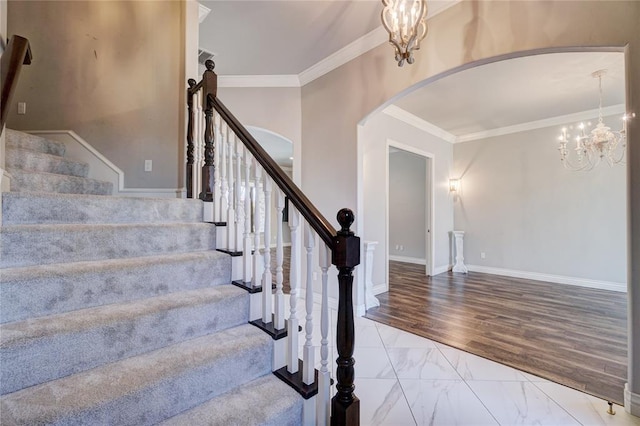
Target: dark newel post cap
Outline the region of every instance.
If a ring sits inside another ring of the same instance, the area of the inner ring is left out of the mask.
[[[339,211],[337,215],[337,220],[341,226],[341,230],[337,232],[340,235],[354,235],[354,233],[349,229],[355,220],[355,216],[352,210],[347,208],[344,208]]]
[[[212,71],[212,73],[215,67],[215,64],[213,60],[210,59],[205,61],[205,66],[208,71]]]
[[[353,211],[347,208],[342,208],[337,215],[337,219],[342,228],[334,238],[334,244],[332,252],[332,263],[339,268],[343,267],[352,268],[356,266],[360,263],[360,238],[355,236],[355,234],[349,229],[355,219]]]
[[[192,79],[188,79],[188,84],[190,88],[194,87],[197,83],[196,80],[191,78]]]

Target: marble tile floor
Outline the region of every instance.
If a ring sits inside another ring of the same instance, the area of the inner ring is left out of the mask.
[[[356,327],[355,370],[355,394],[361,399],[361,425],[467,425],[471,426],[490,425],[546,425],[550,426],[579,425],[640,425],[640,418],[627,414],[622,406],[614,406],[616,415],[608,415],[605,401],[535,376],[415,335],[358,316],[355,320]],[[314,335],[312,341],[315,351],[315,365],[320,368],[320,310],[319,305],[314,305]],[[305,340],[304,321],[306,312],[303,302],[298,300],[298,313],[303,330],[299,335],[300,358]],[[335,360],[337,356],[334,337],[329,336],[329,363],[335,378]],[[330,334],[335,328],[336,313],[331,311]]]

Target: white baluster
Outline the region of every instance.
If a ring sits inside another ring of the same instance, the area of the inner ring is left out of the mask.
[[[245,178],[244,185],[244,209],[245,213],[243,255],[243,280],[246,284],[251,282],[252,266],[252,252],[251,229],[251,201],[250,178],[250,172],[252,160],[252,156],[248,149],[245,149],[244,164],[245,168],[244,172]]]
[[[303,350],[303,382],[308,385],[314,383],[315,363],[314,349],[312,344],[313,332],[313,252],[315,244],[315,233],[308,223],[305,228],[306,265],[307,269],[305,297],[306,306],[305,329],[305,342]]]
[[[236,251],[237,249],[235,237],[235,231],[236,223],[235,210],[237,193],[234,182],[235,182],[234,168],[235,148],[236,141],[235,134],[229,128],[228,153],[228,170],[227,168],[229,194],[228,199],[227,214],[226,218],[227,222],[227,249],[230,251]]]
[[[272,202],[271,198],[272,188],[272,182],[269,176],[265,176],[264,185],[265,208],[264,233],[264,271],[262,279],[263,296],[262,307],[262,322],[267,323],[272,322],[273,299],[272,286],[271,257],[271,250],[270,246],[271,236],[271,214]]]
[[[322,273],[322,292],[321,315],[321,347],[320,351],[321,357],[321,366],[318,378],[317,413],[317,425],[321,426],[325,426],[329,425],[330,415],[330,393],[331,383],[330,372],[328,367],[329,353],[329,338],[328,340],[329,324],[328,293],[328,270],[331,264],[331,254],[327,246],[321,242],[319,248],[319,262]]]
[[[222,137],[221,132],[221,124],[220,126],[221,119],[219,114],[215,113],[215,130],[214,161],[214,181],[213,196],[214,218],[214,222],[221,222],[220,215],[221,190],[220,173],[220,149]]]
[[[299,214],[292,204],[289,205],[289,225],[291,232],[291,250],[290,273],[289,281],[290,283],[290,316],[288,322],[287,369],[289,373],[296,373],[298,370],[298,331],[299,323],[297,314],[298,281],[297,283],[298,265],[299,259],[297,258],[298,248],[297,239],[299,223]]]
[[[236,219],[236,228],[235,230],[236,250],[241,252],[243,248],[244,224],[245,219],[244,200],[244,187],[242,181],[243,143],[239,140],[237,140],[236,153],[236,171],[235,169],[236,176],[236,210],[237,214]]]
[[[202,170],[204,150],[204,118],[202,106],[202,90],[199,90],[196,94],[196,98],[194,101],[196,105],[196,127],[195,144],[194,177],[195,187],[194,192],[196,199],[202,190]]]
[[[220,185],[221,195],[219,207],[220,209],[219,217],[221,222],[227,222],[227,214],[229,198],[229,188],[227,174],[227,168],[228,160],[227,162],[228,150],[228,126],[223,120],[220,127],[221,131],[220,161]]]
[[[277,224],[276,239],[276,291],[274,311],[274,317],[275,321],[274,328],[278,330],[284,329],[285,325],[285,306],[283,288],[283,233],[282,216],[285,203],[285,197],[281,190],[277,187],[276,192],[276,210],[277,214],[276,219]]]
[[[262,168],[256,159],[254,162],[254,197],[253,201],[254,242],[254,248],[252,278],[252,286],[257,287],[261,285],[263,271],[260,270],[261,257],[260,248],[260,238],[263,224],[262,220],[260,196],[261,191],[262,173]],[[266,289],[262,288],[264,292]]]

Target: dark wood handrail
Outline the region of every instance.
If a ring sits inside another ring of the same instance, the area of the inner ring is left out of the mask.
[[[32,60],[32,54],[29,41],[25,38],[14,34],[11,38],[1,58],[0,71],[1,91],[0,112],[0,132],[4,128],[8,114],[9,108],[17,83],[22,66],[30,64]]]
[[[334,238],[337,232],[331,224],[319,211],[297,186],[282,170],[248,131],[226,107],[218,98],[209,95],[209,99],[213,107],[260,164],[277,185],[285,194],[329,248],[333,250]]]

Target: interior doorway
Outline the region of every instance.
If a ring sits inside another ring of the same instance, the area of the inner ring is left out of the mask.
[[[387,265],[390,260],[422,265],[426,276],[432,276],[434,252],[431,235],[433,227],[433,164],[433,155],[428,153],[389,139],[387,143],[386,179],[387,185],[386,239],[387,243]]]

